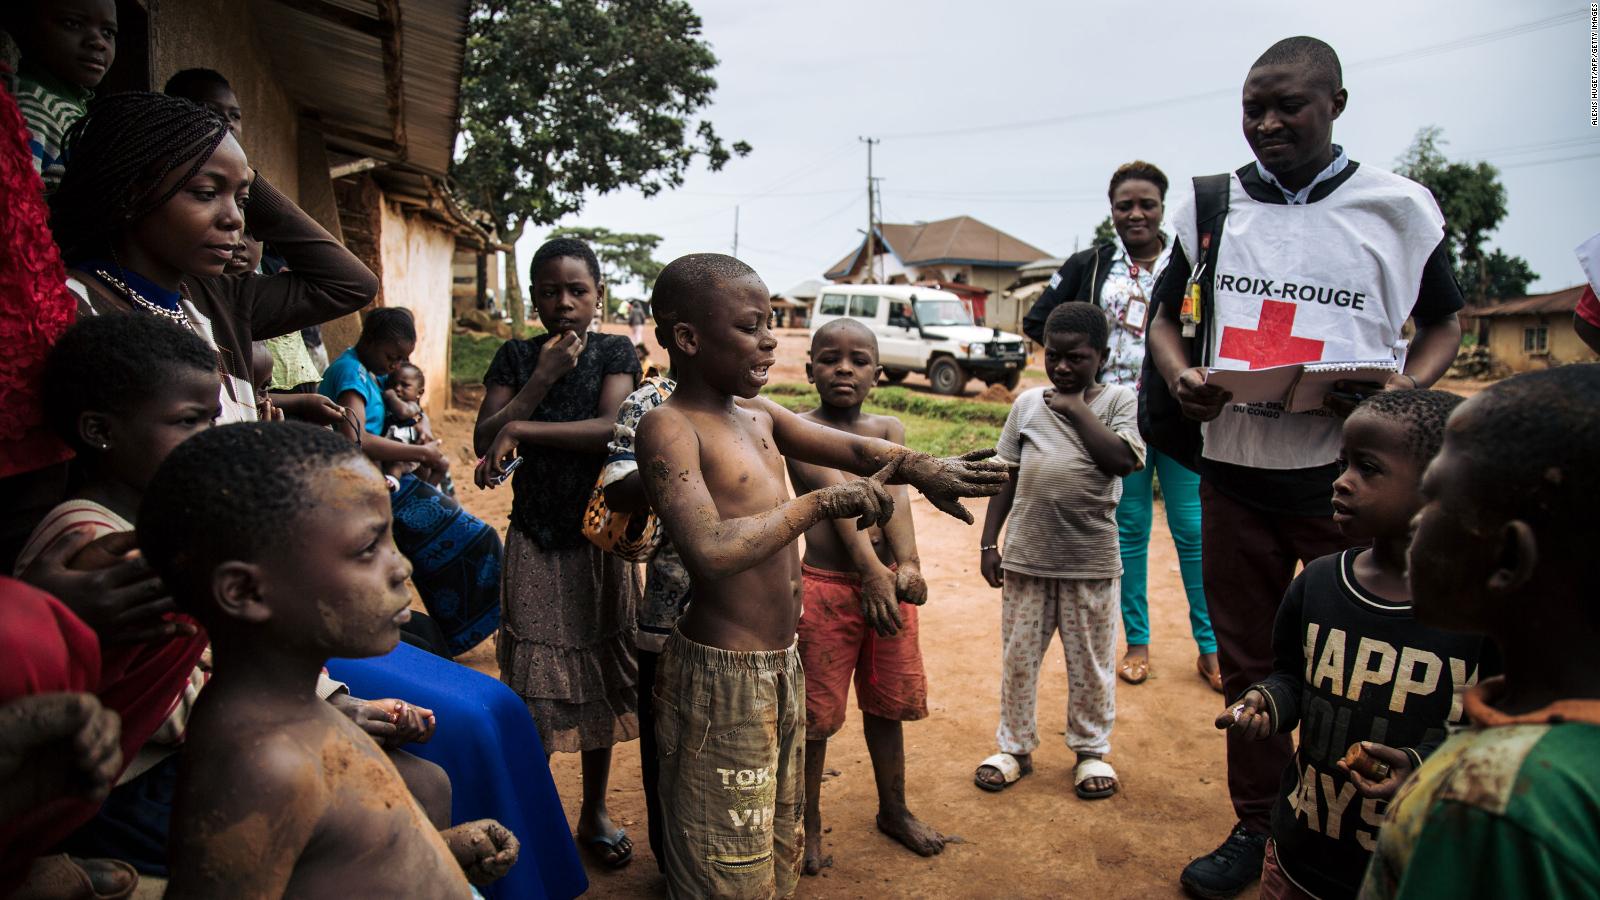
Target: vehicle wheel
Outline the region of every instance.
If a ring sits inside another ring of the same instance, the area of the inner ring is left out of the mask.
[[[1021,369],[1010,371],[1001,382],[1008,391],[1015,391],[1020,383],[1023,374]]]
[[[884,373],[884,377],[887,382],[891,384],[898,384],[904,381],[907,377],[909,372],[905,370],[889,369],[885,369]]]
[[[928,371],[928,378],[935,392],[947,395],[958,395],[962,393],[970,377],[954,359],[947,357],[941,357],[933,362]]]

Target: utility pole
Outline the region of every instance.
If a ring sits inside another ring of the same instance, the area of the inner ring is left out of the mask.
[[[732,249],[732,257],[738,258],[739,228],[739,206],[735,205],[735,216]]]
[[[867,194],[868,226],[865,243],[865,283],[875,283],[874,266],[875,238],[875,225],[874,202],[875,186],[872,170],[872,158],[873,146],[881,142],[881,140],[868,137],[858,137],[859,140],[867,145]]]

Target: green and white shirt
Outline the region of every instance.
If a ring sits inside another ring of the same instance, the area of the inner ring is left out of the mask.
[[[1433,897],[1472,898],[1535,897],[1600,898],[1600,701],[1563,701],[1536,713],[1513,717],[1494,709],[1491,701],[1503,691],[1504,679],[1487,679],[1467,693],[1466,712],[1475,726],[1455,734],[1430,756],[1400,792],[1381,831],[1360,897],[1373,899]]]

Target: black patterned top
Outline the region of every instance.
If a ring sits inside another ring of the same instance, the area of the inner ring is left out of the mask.
[[[518,451],[526,460],[513,475],[512,485],[514,496],[510,523],[546,550],[570,549],[586,542],[581,530],[582,513],[605,461],[605,451],[589,453],[525,444]],[[602,383],[608,374],[627,373],[637,385],[641,372],[636,352],[626,336],[591,333],[575,369],[556,382],[528,420],[539,422],[573,422],[603,415],[609,419],[616,411],[598,409]],[[484,378],[484,385],[504,385],[519,391],[533,375],[542,348],[553,336],[547,333],[527,340],[509,340],[499,348]]]

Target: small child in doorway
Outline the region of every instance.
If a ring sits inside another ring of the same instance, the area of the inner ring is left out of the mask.
[[[215,672],[190,721],[172,820],[170,897],[269,896],[382,896],[473,897],[469,880],[486,884],[505,874],[519,855],[516,837],[490,819],[438,830],[429,820],[382,749],[351,719],[316,697],[315,686],[328,657],[373,657],[393,650],[410,612],[405,582],[412,568],[392,543],[389,493],[378,471],[352,442],[332,432],[299,423],[248,423],[206,430],[173,449],[152,480],[139,511],[141,549],[172,590],[178,605],[201,620],[213,640]]]
[[[1283,774],[1261,877],[1262,898],[1355,898],[1382,819],[1380,804],[1390,799],[1413,770],[1444,740],[1447,724],[1460,722],[1463,691],[1478,681],[1480,664],[1493,667],[1482,638],[1421,625],[1414,617],[1405,573],[1410,524],[1423,502],[1418,490],[1423,472],[1443,441],[1446,419],[1462,398],[1442,391],[1402,390],[1379,393],[1362,402],[1344,424],[1340,461],[1343,471],[1333,485],[1334,519],[1345,537],[1368,544],[1313,560],[1290,585],[1274,623],[1274,674],[1249,688],[1215,723],[1257,740],[1299,729],[1297,754]]]
[[[652,300],[658,341],[667,348],[678,387],[670,399],[644,416],[636,434],[646,497],[676,544],[691,579],[692,598],[660,657],[655,694],[669,897],[765,897],[790,895],[797,885],[802,853],[804,678],[794,641],[801,603],[791,588],[793,541],[823,519],[862,517],[862,527],[889,522],[894,503],[885,485],[893,480],[918,486],[939,509],[970,522],[957,497],[995,494],[1009,478],[1005,466],[978,458],[940,460],[881,439],[860,437],[813,424],[758,396],[775,361],[769,290],[746,264],[725,255],[695,254],[674,261],[658,276]],[[846,481],[788,500],[783,481],[783,456],[873,477]],[[872,625],[884,624],[874,609]]]
[[[918,854],[929,857],[943,851],[944,837],[910,813],[905,798],[905,752],[901,723],[928,716],[926,679],[918,642],[917,606],[926,601],[926,585],[921,575],[908,492],[903,486],[892,489],[897,505],[884,527],[858,530],[853,522],[837,519],[820,522],[807,530],[802,568],[803,594],[797,641],[806,677],[806,787],[804,875],[815,875],[832,860],[823,857],[820,794],[828,740],[843,726],[852,671],[878,792],[877,828]],[[877,339],[857,320],[845,318],[826,323],[814,334],[807,371],[822,404],[800,418],[857,436],[905,443],[904,425],[893,416],[866,414],[861,409],[880,374]],[[790,459],[787,468],[797,494],[823,489],[851,477],[832,469]],[[870,628],[864,609],[878,609],[879,629]]]
[[[1504,677],[1487,678],[1466,692],[1463,707],[1469,726],[1453,734],[1414,773],[1390,807],[1360,893],[1365,898],[1595,897],[1600,880],[1600,654],[1600,616],[1594,581],[1595,548],[1600,545],[1600,520],[1594,504],[1600,488],[1600,364],[1564,366],[1503,380],[1463,403],[1450,417],[1441,450],[1425,472],[1407,562],[1417,619],[1432,626],[1485,635],[1495,643],[1504,662]]]
[[[88,103],[116,57],[118,22],[116,0],[16,0],[10,9],[0,15],[0,26],[9,29],[22,51],[14,93],[27,128],[35,171],[40,173],[48,194],[58,185],[68,163],[64,137],[71,125],[86,114]]]
[[[1020,465],[1019,476],[989,504],[981,541],[981,572],[990,586],[1002,588],[1003,667],[998,752],[984,760],[973,775],[978,788],[999,792],[1033,770],[1031,755],[1039,744],[1036,713],[1038,672],[1055,632],[1060,631],[1068,673],[1067,743],[1077,756],[1072,783],[1080,799],[1109,798],[1119,787],[1115,770],[1104,761],[1115,716],[1116,623],[1120,616],[1120,556],[1115,515],[1123,477],[1143,466],[1144,446],[1136,427],[1137,397],[1131,387],[1097,383],[1108,352],[1108,326],[1104,313],[1092,304],[1073,300],[1054,308],[1044,326],[1045,368],[1053,386],[1023,392],[1010,410],[997,447],[1000,460]],[[1000,529],[1009,519],[1003,555],[999,548]]]

